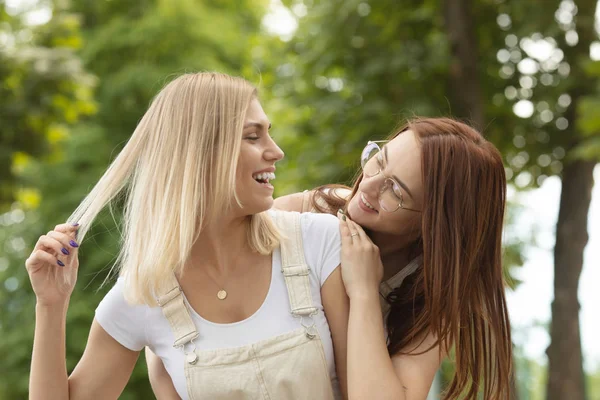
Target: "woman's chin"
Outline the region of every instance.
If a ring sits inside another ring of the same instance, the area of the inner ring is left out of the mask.
[[[361,226],[363,221],[364,223],[364,216],[361,209],[360,208],[355,200],[356,199],[354,199],[349,202],[347,209],[347,214],[350,218],[350,219]]]
[[[376,230],[379,221],[377,219],[378,215],[376,214],[368,213],[361,209],[356,198],[348,204],[347,210],[347,214],[351,220],[359,225],[364,229],[369,230]]]
[[[236,202],[233,209],[234,214],[239,217],[246,217],[261,213],[267,211],[272,208],[274,203],[273,198],[264,198],[264,199],[249,201],[241,201],[243,205],[240,209]]]
[[[251,214],[259,214],[259,213],[267,211],[273,207],[274,203],[274,201],[272,197],[261,199],[260,200],[253,202],[254,203],[248,205],[248,210],[250,211],[251,209]]]

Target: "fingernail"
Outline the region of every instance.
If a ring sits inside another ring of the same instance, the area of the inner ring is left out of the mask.
[[[338,213],[339,213],[344,215],[344,211],[342,209],[338,209]]]
[[[61,251],[64,255],[68,255],[70,254],[68,250],[66,248],[62,248]]]
[[[346,221],[346,216],[344,215],[342,215],[342,220],[345,221]]]
[[[75,227],[79,226],[79,223],[73,223],[72,226]]]
[[[57,259],[57,264],[62,267],[66,266],[65,265],[62,261],[58,260]]]
[[[73,247],[78,247],[79,245],[74,241],[72,240],[68,243]]]

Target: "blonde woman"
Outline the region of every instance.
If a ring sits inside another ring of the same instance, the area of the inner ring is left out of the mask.
[[[30,399],[117,399],[126,385],[141,349],[147,346],[163,361],[178,396],[184,399],[339,399],[345,387],[345,347],[349,305],[340,274],[340,240],[337,218],[330,216],[266,211],[271,209],[275,164],[284,154],[269,135],[270,124],[257,98],[256,89],[242,79],[215,73],[198,73],[181,76],[168,84],[156,97],[123,150],[68,221],[40,238],[25,264],[37,299],[35,332],[30,381]],[[78,238],[82,239],[97,214],[122,191],[126,194],[123,241],[118,263],[119,279],[98,307],[84,354],[70,376],[65,369],[65,317],[78,272]]]

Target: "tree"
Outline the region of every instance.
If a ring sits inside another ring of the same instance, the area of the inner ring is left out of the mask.
[[[565,47],[565,59],[570,65],[570,88],[571,106],[566,110],[565,117],[573,127],[571,136],[566,145],[567,154],[574,156],[566,161],[562,177],[562,185],[559,216],[556,229],[554,293],[552,308],[551,343],[547,351],[549,363],[547,394],[548,400],[586,399],[585,380],[580,334],[578,293],[579,280],[583,264],[583,253],[588,241],[587,222],[593,184],[593,170],[597,162],[600,151],[585,160],[577,157],[585,147],[585,132],[578,114],[585,105],[586,98],[597,93],[597,79],[586,72],[585,66],[589,61],[590,46],[597,37],[595,22],[596,1],[588,0],[577,0],[578,9],[574,29],[579,38],[575,45]],[[599,139],[600,129],[590,132]]]
[[[24,226],[37,226],[34,218],[25,219],[25,212],[36,215],[34,209],[40,205],[39,189],[24,179],[24,172],[39,160],[46,163],[56,162],[64,157],[63,146],[71,135],[74,124],[96,110],[93,100],[93,76],[85,72],[76,53],[81,43],[78,20],[68,15],[58,15],[48,24],[39,27],[22,24],[21,15],[8,15],[3,1],[0,5],[0,37],[3,42],[0,48],[0,166],[0,264],[0,279],[5,290],[0,291],[0,302],[3,311],[0,315],[0,333],[3,338],[0,344],[1,373],[4,377],[0,383],[0,398],[22,398],[26,395],[31,345],[31,338],[23,332],[33,332],[32,320],[20,317],[27,312],[33,315],[32,300],[30,292],[17,289],[23,286],[24,272],[23,263],[26,243],[20,232]]]
[[[94,2],[73,0],[65,10],[55,4],[53,21],[41,29],[52,30],[54,19],[63,15],[76,16],[81,25],[83,40],[79,54],[85,69],[97,77],[96,95],[97,113],[76,125],[67,139],[61,143],[62,155],[58,158],[32,158],[19,176],[20,181],[37,191],[41,199],[36,209],[25,209],[23,203],[16,204],[11,212],[1,216],[8,226],[0,226],[0,247],[11,251],[0,260],[0,277],[12,291],[0,292],[0,306],[5,311],[0,317],[0,358],[2,365],[3,380],[0,386],[0,398],[25,398],[27,391],[27,381],[33,337],[34,300],[23,265],[24,260],[39,235],[65,220],[97,180],[132,132],[154,95],[172,76],[186,71],[215,70],[241,75],[250,63],[252,46],[260,32],[260,22],[266,6],[260,1],[221,1],[165,0]],[[70,372],[82,354],[96,307],[112,283],[102,286],[119,248],[120,203],[116,202],[114,217],[108,210],[101,215],[81,246],[79,280],[71,300],[67,321],[67,366]],[[146,399],[152,397],[145,366],[136,369],[121,399]],[[251,71],[245,71],[252,80]]]
[[[274,92],[284,96],[297,110],[281,142],[289,151],[283,180],[295,183],[282,188],[287,191],[309,188],[315,184],[349,180],[348,172],[357,164],[359,149],[366,140],[384,136],[401,115],[454,115],[471,120],[504,153],[507,176],[514,186],[524,190],[539,186],[548,176],[559,175],[563,183],[555,253],[556,275],[556,299],[553,305],[552,344],[550,348],[549,398],[583,398],[581,351],[578,327],[577,283],[581,269],[583,249],[587,241],[586,223],[593,180],[591,173],[600,153],[599,119],[593,111],[598,104],[597,80],[599,68],[589,62],[589,46],[597,37],[592,25],[596,0],[564,1],[551,5],[541,0],[527,2],[515,1],[460,0],[444,2],[444,8],[432,1],[321,1],[299,2],[290,0],[284,3],[298,15],[299,26],[293,40],[283,47],[290,52],[276,70]],[[275,98],[270,105],[278,112],[284,103]]]
[[[13,201],[29,196],[25,202],[35,202],[35,196],[19,184],[17,175],[30,158],[60,157],[60,145],[69,134],[69,128],[81,118],[94,112],[95,106],[92,100],[92,89],[94,81],[91,75],[85,72],[75,52],[81,45],[78,20],[70,16],[58,16],[48,25],[40,28],[24,25],[18,15],[12,16],[7,13],[3,2],[0,2],[0,119],[2,123],[0,129],[0,212],[5,211]]]

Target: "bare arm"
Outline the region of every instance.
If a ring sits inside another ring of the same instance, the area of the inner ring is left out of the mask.
[[[398,378],[402,384],[405,391],[405,397],[407,400],[418,399],[426,399],[434,379],[436,373],[440,366],[443,357],[446,357],[444,352],[440,358],[440,349],[439,345],[435,346],[428,350],[436,341],[435,335],[429,334],[424,340],[409,344],[409,345],[401,351],[408,354],[397,354],[392,357],[392,362]],[[425,352],[421,354],[418,353]]]
[[[69,378],[70,399],[117,399],[122,392],[128,382],[140,352],[130,350],[120,344],[113,338],[94,319],[84,354]]]
[[[166,370],[163,363],[160,358],[153,353],[148,347],[145,352],[149,378],[152,388],[157,400],[181,400],[173,384],[173,382],[170,376]]]
[[[128,380],[137,358],[138,353],[125,348],[111,337],[94,321],[84,354],[72,375],[68,377],[65,358],[66,348],[66,315],[71,294],[77,278],[78,264],[77,253],[78,245],[75,241],[76,227],[64,224],[56,227],[46,235],[41,236],[26,263],[27,270],[37,300],[36,307],[36,320],[29,387],[29,399],[58,400],[96,398],[110,399],[118,397]]]
[[[372,295],[356,296],[351,299],[348,339],[348,365],[349,399],[355,400],[372,398],[372,394],[377,391],[380,399],[409,400],[424,400],[427,396],[436,372],[440,365],[439,347],[435,347],[423,354],[417,354],[427,349],[436,341],[432,336],[428,336],[421,344],[417,343],[410,345],[401,352],[411,352],[406,355],[396,355],[390,358],[387,349],[378,293]]]
[[[65,325],[66,307],[51,307],[39,304],[36,308],[36,323],[30,380],[30,399],[117,399],[128,381],[138,356],[138,352],[132,351],[124,347],[106,333],[98,323],[94,320],[83,356],[70,377],[67,376],[65,357]]]
[[[345,216],[341,215],[340,230],[342,238],[342,276],[350,301],[350,310],[348,330],[348,386],[349,399],[354,400],[371,399],[374,392],[378,392],[378,399],[411,400],[425,400],[435,374],[441,362],[438,346],[423,354],[417,354],[427,349],[435,342],[435,338],[428,336],[421,344],[418,340],[400,351],[410,354],[390,357],[387,348],[384,325],[380,307],[379,294],[379,286],[383,273],[383,267],[378,249],[360,227]]]
[[[36,304],[36,321],[30,374],[29,399],[69,399],[68,378],[65,358],[66,316],[67,304],[48,305]]]
[[[349,302],[342,280],[340,267],[338,266],[325,281],[321,290],[321,295],[326,317],[330,328],[333,342],[336,371],[339,380],[341,392],[345,399],[348,399],[347,390],[347,340],[348,324]]]
[[[281,210],[286,211],[309,212],[311,208],[311,204],[313,193],[311,190],[306,192],[300,192],[287,195],[279,197],[274,200],[274,208]]]

